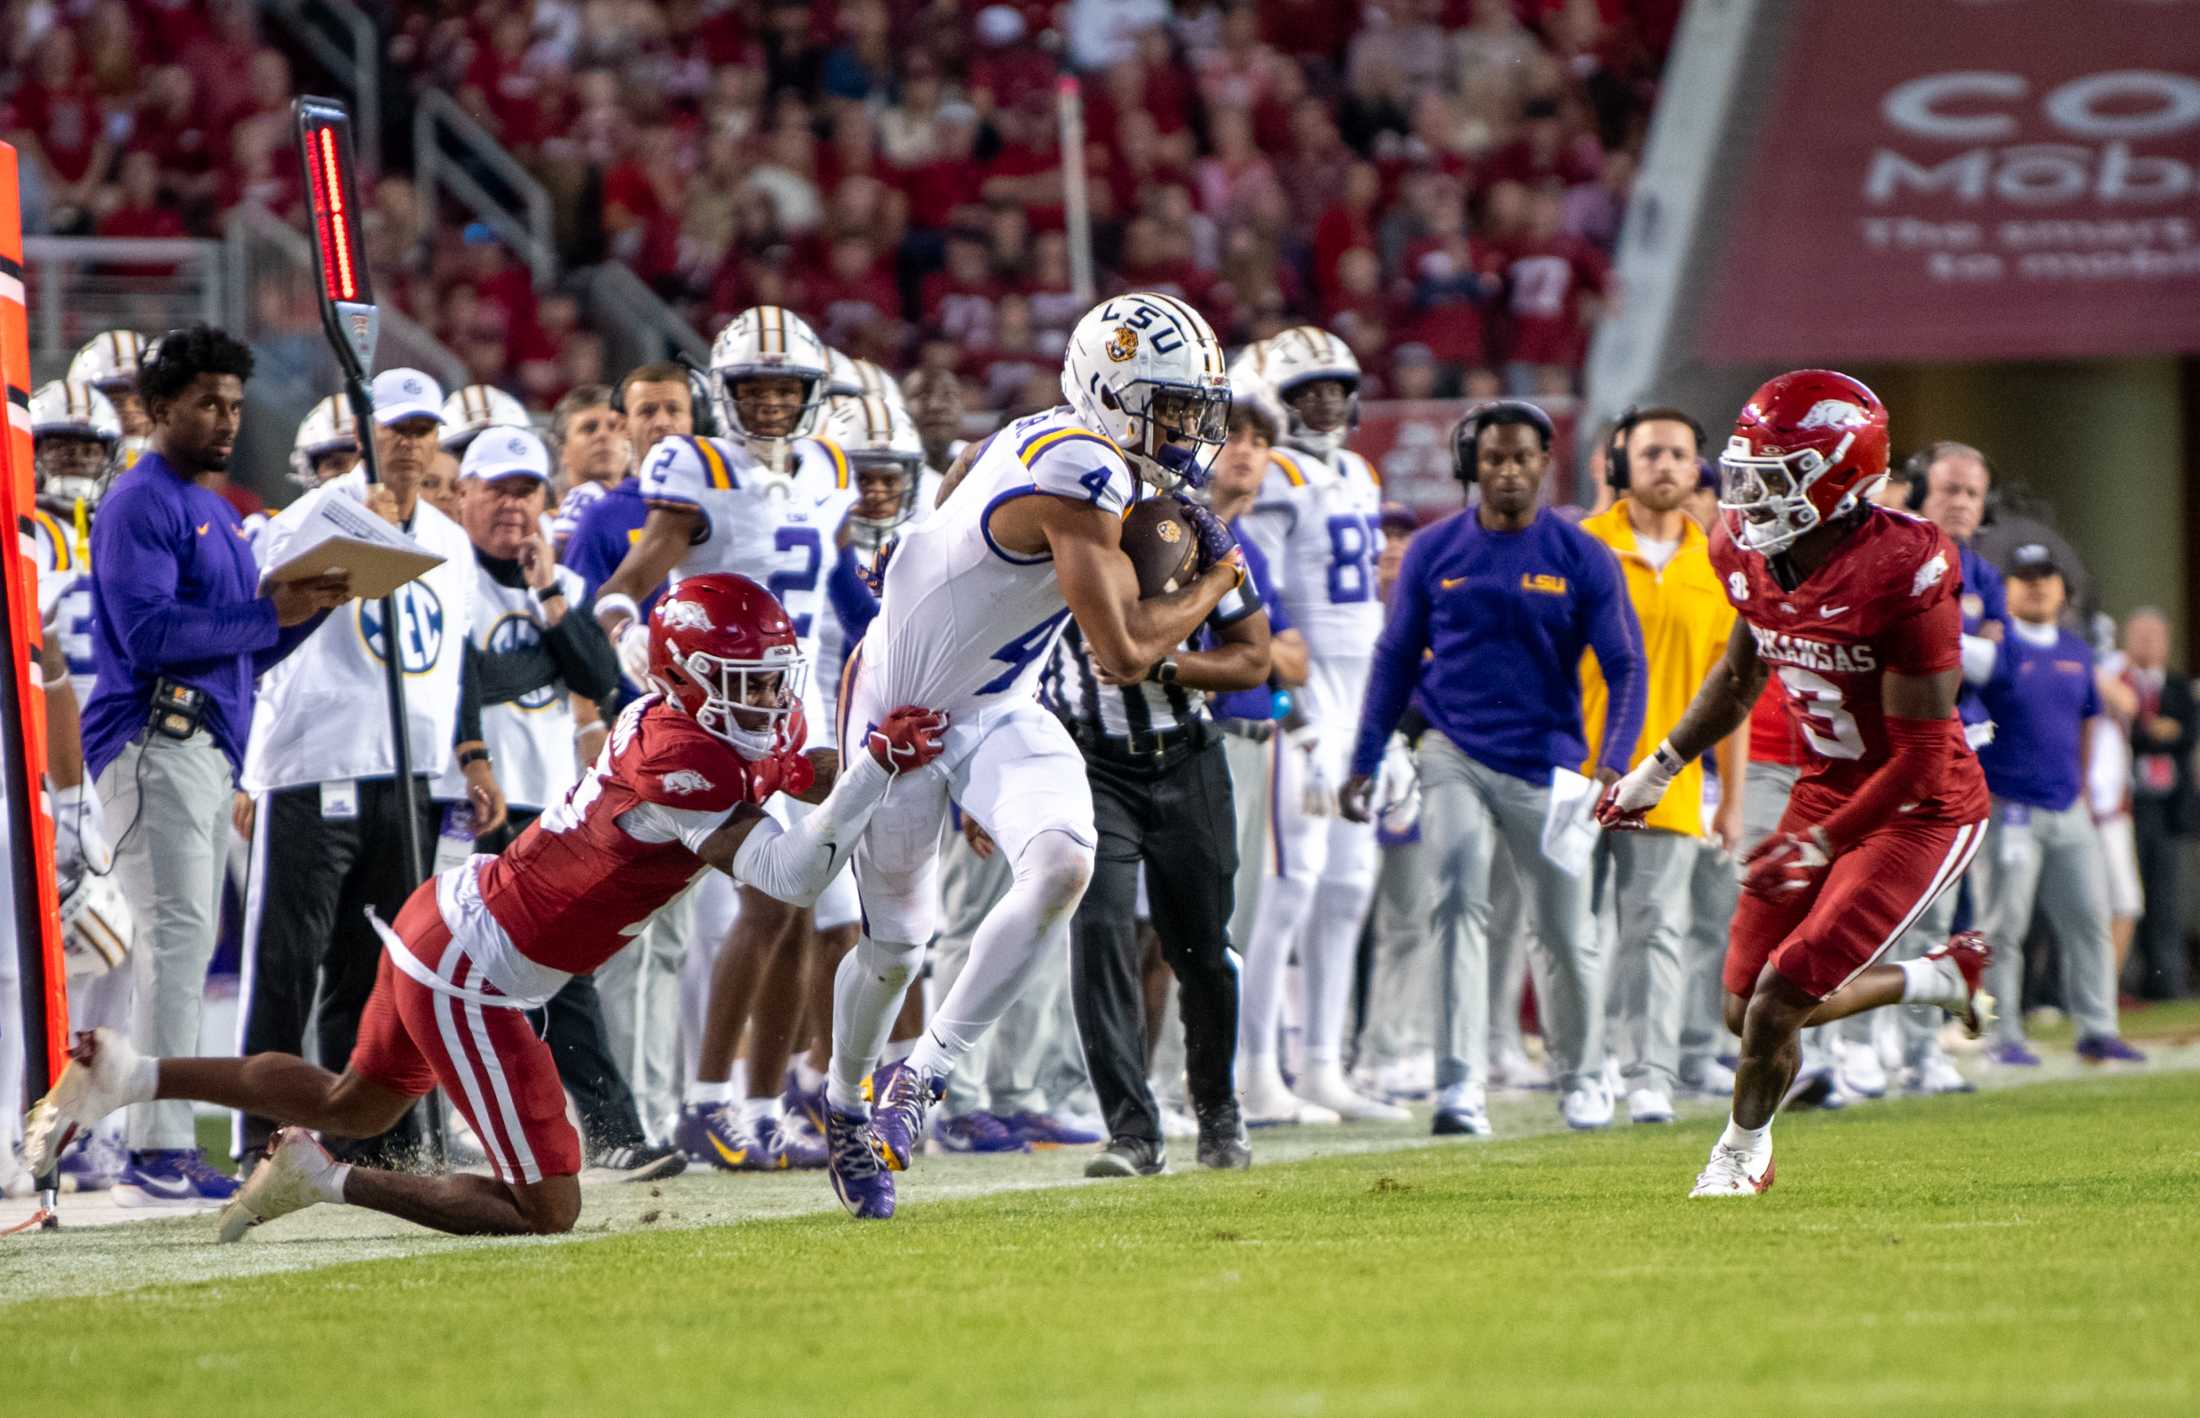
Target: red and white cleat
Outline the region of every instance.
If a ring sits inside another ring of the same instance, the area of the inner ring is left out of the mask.
[[[33,1106],[26,1119],[24,1150],[26,1167],[33,1176],[44,1176],[75,1135],[121,1107],[151,1099],[142,1057],[122,1034],[106,1027],[80,1033],[69,1053],[69,1059],[50,1091]]]
[[[1951,989],[1949,997],[1936,1001],[1944,1011],[1961,1023],[1968,1037],[1977,1039],[1994,1017],[1994,1000],[1982,986],[1993,951],[1982,934],[1974,930],[1954,935],[1944,946],[1928,953],[1925,959],[1951,965],[1960,982],[1960,989]]]
[[[299,1127],[284,1127],[272,1134],[268,1154],[221,1214],[218,1238],[222,1244],[238,1241],[252,1227],[330,1199],[334,1173],[340,1165],[311,1132]]]
[[[1772,1152],[1768,1146],[1760,1159],[1739,1150],[1720,1143],[1714,1145],[1705,1169],[1699,1174],[1689,1197],[1755,1196],[1769,1189],[1775,1179]]]

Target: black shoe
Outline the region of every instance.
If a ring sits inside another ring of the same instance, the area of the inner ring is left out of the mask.
[[[636,1145],[611,1148],[600,1152],[592,1162],[594,1168],[619,1173],[618,1180],[625,1182],[639,1182],[660,1180],[674,1176],[685,1170],[688,1160],[684,1152],[674,1147],[662,1147],[645,1142]]]
[[[1242,1170],[1250,1168],[1252,1156],[1247,1133],[1238,1104],[1234,1098],[1228,1102],[1199,1113],[1199,1133],[1196,1156],[1199,1166],[1221,1170]]]
[[[1105,1149],[1086,1164],[1085,1175],[1090,1178],[1107,1178],[1158,1175],[1164,1171],[1166,1164],[1165,1148],[1160,1142],[1134,1137],[1120,1137],[1111,1139]]]

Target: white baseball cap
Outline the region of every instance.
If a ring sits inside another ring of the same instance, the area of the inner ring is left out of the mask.
[[[387,426],[423,416],[442,424],[443,391],[432,377],[418,370],[400,367],[386,370],[376,375],[372,382],[374,417],[378,424]]]
[[[551,475],[551,463],[546,445],[533,431],[508,427],[493,427],[479,434],[468,446],[461,463],[460,478],[492,482],[522,477],[548,482]]]

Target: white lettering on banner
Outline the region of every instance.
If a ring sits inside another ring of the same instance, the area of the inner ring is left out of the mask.
[[[1882,206],[1904,195],[1941,194],[1974,206],[1993,196],[2012,203],[2046,206],[2092,197],[2104,203],[2171,202],[2183,198],[2196,187],[2193,166],[2170,156],[2133,154],[2126,142],[2112,141],[2096,149],[2066,144],[2025,144],[1998,151],[1984,148],[1974,149],[1927,167],[1887,147],[1875,150],[1865,176],[1864,195],[1872,203]]]
[[[2071,136],[2100,140],[2157,137],[2200,125],[2200,77],[2160,71],[2120,69],[2070,80],[2049,91],[2039,107],[2053,125]],[[1929,140],[1952,142],[1995,141],[2015,136],[2020,124],[2007,112],[1951,113],[1944,106],[1964,99],[2019,100],[2031,87],[2023,75],[1997,71],[1956,71],[1917,77],[1894,86],[1882,99],[1881,112],[1890,125]],[[2134,99],[2149,106],[2135,112],[2123,111]]]

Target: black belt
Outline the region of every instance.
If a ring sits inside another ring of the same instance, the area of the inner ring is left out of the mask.
[[[1093,733],[1082,727],[1072,728],[1072,736],[1087,756],[1139,767],[1157,767],[1174,757],[1185,756],[1211,742],[1207,720],[1196,719],[1187,724],[1125,736]]]
[[[1217,716],[1212,721],[1222,732],[1258,743],[1265,743],[1274,735],[1275,725],[1273,720]]]

